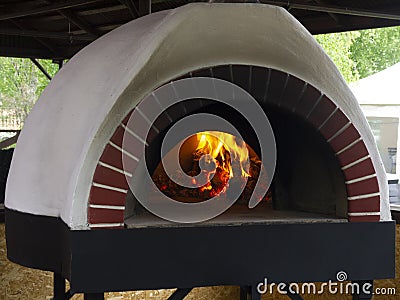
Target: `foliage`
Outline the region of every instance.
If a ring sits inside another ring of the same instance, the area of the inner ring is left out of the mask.
[[[351,54],[350,49],[353,44],[355,39],[359,37],[360,33],[356,31],[351,32],[338,33],[319,35],[315,37],[338,68],[341,73],[347,82],[352,82],[358,80],[360,76],[359,76],[355,61],[351,58]]]
[[[387,27],[389,28],[362,30],[349,49],[351,53],[350,57],[356,64],[357,70],[361,78],[363,78],[385,69],[398,62],[400,62],[400,27]]]
[[[47,85],[49,81],[42,73],[29,59],[0,57],[0,107],[2,120],[4,124],[4,118],[19,122],[23,122],[43,90]],[[46,60],[40,60],[40,62],[51,76],[55,74],[58,69],[57,66],[50,61]]]
[[[316,36],[316,39],[322,46],[337,66],[348,83],[368,76],[385,69],[394,64],[400,62],[400,27],[389,27],[387,28],[371,29],[359,31],[348,32],[320,35]]]

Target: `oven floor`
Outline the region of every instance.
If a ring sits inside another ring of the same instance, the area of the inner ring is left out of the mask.
[[[147,212],[127,218],[125,224],[127,228],[169,227],[213,226],[234,226],[248,224],[281,224],[318,223],[340,223],[347,222],[347,219],[327,215],[294,211],[283,211],[273,210],[270,206],[258,207],[254,210],[249,209],[247,206],[241,205],[235,205],[219,216],[209,220],[200,223],[188,224],[177,223],[165,220]]]

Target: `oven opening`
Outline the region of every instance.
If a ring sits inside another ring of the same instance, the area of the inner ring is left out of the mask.
[[[230,196],[228,187],[233,184],[239,185],[243,190],[235,203],[221,215],[199,224],[213,225],[226,224],[320,222],[347,222],[347,202],[345,180],[339,163],[332,149],[319,132],[305,120],[284,109],[271,106],[263,107],[271,124],[275,136],[277,152],[277,163],[271,186],[265,183],[263,191],[256,196],[261,200],[257,206],[251,209],[247,206],[259,176],[262,159],[260,155],[260,148],[254,133],[246,120],[240,115],[225,105],[217,104],[207,100],[208,104],[196,112],[211,112],[232,122],[239,131],[242,139],[229,133],[213,130],[197,132],[169,150],[165,156],[161,158],[161,144],[165,133],[160,133],[148,149],[146,155],[147,165],[153,181],[157,189],[173,200],[185,203],[196,203],[206,201],[214,197],[213,202]],[[162,219],[150,213],[138,202],[131,191],[127,195],[125,215],[125,223],[127,227],[180,226]],[[170,161],[177,155],[180,167],[166,173],[162,162]],[[181,186],[172,179],[188,176],[196,187]],[[171,107],[168,111],[172,116],[175,108]],[[194,105],[195,99],[185,105]],[[155,122],[161,122],[161,118]]]

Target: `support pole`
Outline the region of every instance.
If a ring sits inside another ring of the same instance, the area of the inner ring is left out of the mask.
[[[104,293],[91,293],[89,294],[84,294],[84,300],[104,300]]]
[[[179,288],[167,299],[170,300],[182,300],[189,294],[192,289],[193,288]]]
[[[65,298],[65,286],[66,288],[65,280],[61,275],[57,273],[53,273],[53,300],[64,300]]]
[[[30,59],[41,72],[50,80],[53,78],[47,73],[47,71],[45,69],[36,59],[30,58]]]
[[[261,300],[261,295],[257,290],[255,285],[252,286],[241,286],[240,289],[240,300]]]
[[[144,16],[150,14],[151,14],[151,0],[139,0],[139,5],[138,3],[139,8],[138,11],[140,16]]]

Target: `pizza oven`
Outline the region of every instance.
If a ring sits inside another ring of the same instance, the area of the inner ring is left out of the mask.
[[[6,232],[9,259],[25,266],[53,271],[55,275],[55,299],[64,299],[65,279],[70,281],[72,293],[82,292],[90,299],[102,299],[105,291],[144,289],[178,288],[172,299],[183,299],[193,286],[241,285],[243,299],[258,299],[255,284],[267,276],[271,282],[307,282],[333,280],[339,270],[346,270],[350,280],[359,282],[394,277],[394,225],[390,216],[386,176],[370,129],[355,98],[331,60],[304,27],[282,8],[258,4],[236,4],[198,3],[149,15],[126,24],[95,41],[72,58],[50,83],[28,117],[19,139],[12,162],[6,192]]]

